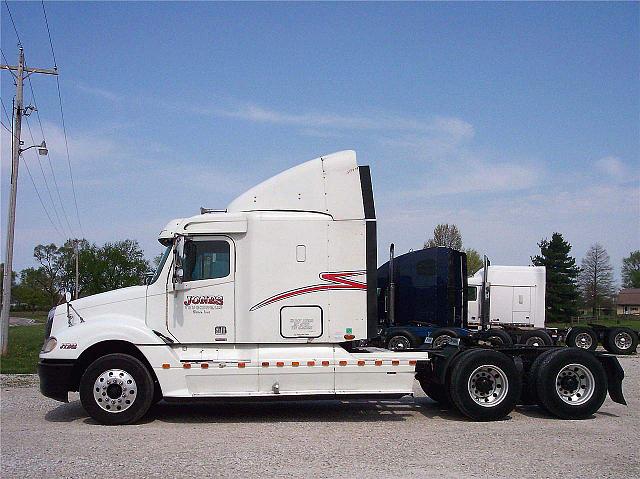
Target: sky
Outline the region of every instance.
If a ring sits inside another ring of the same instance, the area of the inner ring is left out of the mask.
[[[397,254],[421,247],[437,223],[456,223],[462,232],[464,245],[488,255],[493,264],[526,265],[539,250],[537,242],[559,231],[573,246],[572,253],[579,262],[591,244],[599,242],[608,250],[618,278],[622,258],[640,247],[640,3],[179,3],[45,2],[58,68],[69,150],[67,158],[55,78],[36,74],[31,79],[50,157],[26,151],[20,167],[14,270],[33,265],[33,247],[39,243],[62,243],[65,238],[81,236],[99,244],[126,238],[137,239],[150,259],[160,251],[157,235],[170,219],[198,214],[200,206],[222,208],[250,186],[301,162],[344,149],[356,149],[359,163],[371,165],[378,223],[379,263],[386,261],[389,242],[395,242]],[[51,69],[53,60],[40,2],[8,2],[30,66]],[[4,250],[10,170],[10,135],[3,127],[1,152],[2,246]],[[3,1],[1,20],[1,52],[15,65],[17,54],[17,37]],[[1,98],[10,116],[14,89],[10,73],[1,72]],[[26,147],[43,139],[35,112],[23,134]],[[76,212],[67,159],[71,166],[78,207]],[[26,87],[26,102],[34,103],[30,89]]]

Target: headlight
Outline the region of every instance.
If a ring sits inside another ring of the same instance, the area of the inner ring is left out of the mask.
[[[42,353],[47,353],[53,350],[57,345],[57,341],[55,337],[49,337],[44,343],[43,347],[42,348]]]

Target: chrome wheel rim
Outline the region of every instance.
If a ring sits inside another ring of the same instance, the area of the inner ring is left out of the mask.
[[[126,371],[119,369],[109,369],[99,375],[94,384],[93,391],[94,399],[100,408],[110,413],[119,413],[125,411],[134,403],[137,396],[138,389],[134,378]]]
[[[628,333],[623,331],[616,334],[614,338],[614,342],[617,348],[622,349],[620,350],[625,350],[630,348],[632,344],[632,336]]]
[[[507,376],[501,368],[493,365],[484,365],[475,369],[471,374],[468,381],[468,391],[470,396],[475,403],[484,407],[494,407],[501,403],[507,395],[509,386]]]
[[[590,334],[589,334],[585,332],[580,332],[582,333],[577,334],[575,340],[576,347],[582,348],[584,349],[588,349],[592,346],[593,342],[593,339]]]
[[[394,350],[405,350],[410,348],[410,342],[407,337],[401,336],[395,336],[390,339],[389,344],[389,349]]]
[[[556,378],[556,391],[562,401],[573,406],[577,406],[586,403],[592,397],[595,390],[595,383],[594,376],[588,368],[580,364],[569,364],[561,369]]]
[[[544,346],[545,344],[544,340],[541,337],[533,336],[531,337],[530,337],[526,340],[525,345],[538,347],[540,346]]]
[[[452,336],[446,334],[442,334],[437,337],[433,340],[432,347],[435,348],[439,348],[443,347],[447,344],[449,343],[452,338]]]

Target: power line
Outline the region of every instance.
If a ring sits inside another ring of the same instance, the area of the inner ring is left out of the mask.
[[[39,165],[47,192],[50,200],[53,211],[58,223],[61,227],[63,231],[64,229],[61,221],[52,195],[51,190],[48,183],[39,153],[34,150],[34,155],[35,155]],[[27,116],[25,116],[25,120],[32,142],[32,144],[36,144],[29,121]],[[73,235],[71,231],[72,237]]]
[[[81,234],[84,238],[84,233],[80,219],[77,198],[72,170],[68,143],[68,139],[64,114],[62,98],[60,84],[58,75],[56,75],[56,81],[58,97],[59,101],[61,118],[63,129],[69,174],[71,182],[72,190],[76,215]],[[48,35],[55,69],[57,67],[54,47],[46,14],[46,11],[43,0],[42,5],[45,22]]]
[[[57,67],[57,66],[54,49],[52,39],[48,22],[48,20],[44,3],[44,1],[43,0],[41,1],[43,13],[45,21],[46,28],[48,35],[51,50],[54,64],[54,67],[58,68]]]
[[[72,237],[74,237],[73,230],[70,223],[68,215],[64,206],[64,203],[61,196],[60,189],[58,185],[56,176],[54,171],[49,153],[46,155],[52,176],[58,199],[60,203],[61,209],[68,228],[70,232]],[[27,78],[30,87],[31,95],[35,108],[36,116],[41,132],[42,137],[46,142],[46,137],[44,131],[43,125],[37,105],[37,101],[35,97],[35,93],[32,82],[30,77]]]
[[[12,134],[12,132],[0,119],[0,122],[1,126],[11,134]]]
[[[9,14],[10,19],[17,38],[18,40],[18,45],[22,47],[22,43],[15,23],[10,8],[9,10],[8,2],[5,0],[4,2],[6,7]]]

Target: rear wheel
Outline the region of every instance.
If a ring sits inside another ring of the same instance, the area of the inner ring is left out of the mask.
[[[551,352],[542,359],[536,374],[536,391],[540,405],[550,413],[563,419],[583,419],[591,416],[598,410],[606,398],[607,390],[607,378],[604,368],[595,356],[586,351],[574,348],[562,348]]]
[[[477,421],[488,421],[501,419],[508,415],[514,408],[521,392],[522,379],[513,361],[505,354],[495,351],[483,349],[477,350],[468,350],[460,354],[453,365],[450,382],[450,392],[453,403],[466,416]]]
[[[499,347],[508,347],[513,345],[513,340],[509,334],[505,331],[501,329],[488,329],[490,330],[478,332],[476,335],[477,338],[490,343],[492,346]]]
[[[544,346],[549,346],[553,344],[552,338],[546,331],[540,330],[534,330],[532,331],[525,331],[522,335],[520,339],[520,343],[529,346],[537,347]]]
[[[429,398],[438,403],[441,407],[448,408],[452,407],[451,397],[447,385],[437,383],[432,381],[432,376],[426,375],[419,375],[417,378],[423,391]]]
[[[393,335],[389,340],[387,344],[387,348],[394,351],[401,351],[409,349],[412,347],[411,340],[407,336],[403,335]]]
[[[607,333],[604,342],[605,349],[611,353],[625,355],[632,354],[636,351],[638,344],[638,337],[634,331],[629,328],[623,327],[613,327]]]
[[[432,348],[437,349],[444,347],[447,344],[454,338],[458,338],[460,334],[456,331],[451,329],[440,329],[432,333],[431,336],[433,339]]]
[[[566,341],[567,346],[580,348],[586,350],[593,351],[597,348],[598,342],[598,338],[595,332],[591,328],[582,326],[581,326],[571,328],[567,336]]]
[[[556,349],[551,349],[541,353],[533,362],[525,376],[525,383],[522,389],[521,403],[529,405],[536,404],[541,405],[537,393],[537,385],[536,380],[539,368],[544,358],[553,353]]]
[[[129,424],[135,422],[144,416],[151,405],[154,398],[154,387],[152,377],[143,363],[138,359],[128,355],[119,353],[106,355],[95,360],[87,369],[82,376],[80,383],[80,399],[83,406],[89,415],[102,424],[112,425]]]

